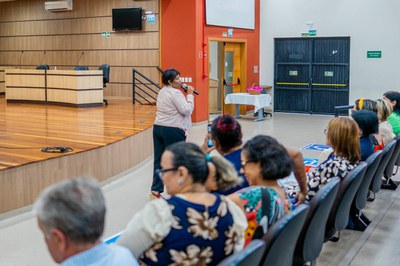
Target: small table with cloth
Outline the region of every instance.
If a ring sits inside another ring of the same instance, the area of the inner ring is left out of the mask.
[[[235,104],[235,118],[239,118],[239,104],[249,105],[253,105],[255,107],[254,112],[254,113],[258,113],[257,119],[253,120],[256,121],[260,121],[264,120],[263,112],[262,108],[271,106],[271,95],[267,94],[252,95],[248,93],[230,93],[232,94],[227,94],[225,98],[225,104]]]

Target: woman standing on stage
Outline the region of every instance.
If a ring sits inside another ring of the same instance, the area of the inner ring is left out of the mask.
[[[193,94],[194,88],[188,85],[186,98],[180,89],[181,85],[180,78],[180,73],[175,69],[168,69],[163,72],[162,79],[164,86],[160,91],[157,98],[157,110],[153,130],[154,160],[153,177],[150,198],[160,198],[161,194],[164,190],[164,186],[156,171],[160,166],[161,157],[166,147],[171,144],[186,140],[186,132],[191,126],[191,115],[194,109],[194,98]]]

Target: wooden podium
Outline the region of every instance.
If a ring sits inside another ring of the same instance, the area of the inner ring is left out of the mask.
[[[5,70],[7,69],[11,69],[14,67],[8,67],[0,66],[0,95],[5,94]]]
[[[5,74],[5,89],[7,102],[32,102],[56,104],[78,107],[83,107],[102,106],[103,102],[103,72],[100,70],[77,71],[73,70],[43,70],[21,69],[6,69]]]

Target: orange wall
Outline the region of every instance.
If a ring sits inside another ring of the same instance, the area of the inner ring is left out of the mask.
[[[213,38],[226,39],[228,43],[231,39],[247,41],[246,87],[259,82],[259,73],[253,73],[253,66],[259,66],[259,42],[260,0],[255,0],[256,13],[255,14],[255,30],[233,29],[233,38],[222,37],[223,33],[229,28],[224,27],[208,26],[203,24],[204,18],[204,0],[161,0],[161,68],[165,69],[173,67],[180,71],[182,77],[192,77],[192,81],[191,85],[200,92],[200,96],[195,96],[195,110],[192,118],[194,122],[204,121],[208,120],[208,78],[202,74],[208,75],[209,58],[202,58],[202,51],[208,52],[208,39]],[[203,39],[206,46],[202,47]]]

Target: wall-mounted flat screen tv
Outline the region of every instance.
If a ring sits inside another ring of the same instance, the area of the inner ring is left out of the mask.
[[[114,31],[138,30],[142,30],[142,8],[119,8],[117,9],[112,9],[112,27]]]

